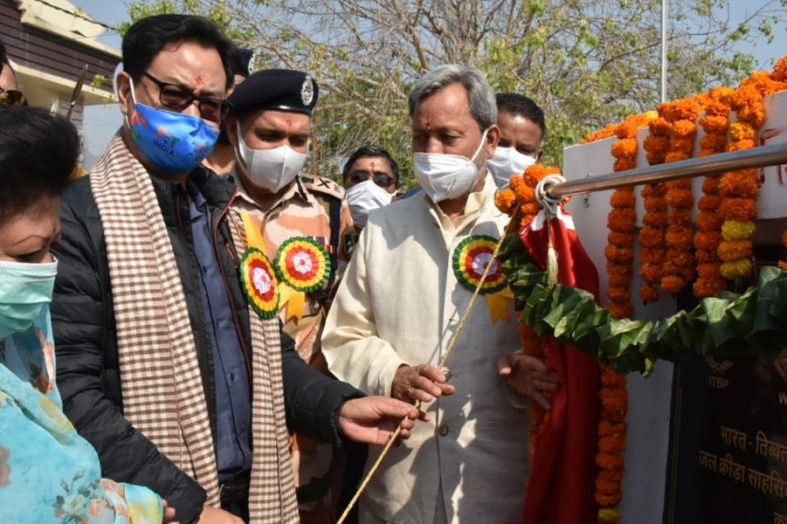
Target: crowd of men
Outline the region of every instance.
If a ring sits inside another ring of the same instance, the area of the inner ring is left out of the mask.
[[[187,15],[159,15],[137,21],[122,39],[123,68],[115,80],[123,124],[90,174],[73,182],[61,197],[61,240],[51,249],[59,264],[51,307],[59,388],[66,416],[98,452],[105,477],[148,487],[167,500],[178,522],[332,522],[401,419],[406,437],[388,456],[362,496],[358,519],[362,523],[518,522],[522,511],[528,467],[528,401],[549,405],[541,394],[560,386],[540,361],[522,355],[512,301],[506,304],[511,320],[492,323],[485,304],[473,306],[446,370],[436,367],[473,294],[452,268],[458,246],[481,235],[499,238],[509,218],[494,208],[495,189],[540,159],[546,129],[543,112],[527,97],[512,93],[494,95],[486,78],[473,66],[439,65],[419,78],[409,94],[413,167],[421,189],[402,194],[398,164],[389,152],[372,144],[360,146],[344,165],[341,185],[327,178],[305,175],[312,119],[321,92],[311,73],[280,69],[249,70],[248,59],[209,20]],[[7,62],[0,71],[0,102],[20,104],[11,67]]]

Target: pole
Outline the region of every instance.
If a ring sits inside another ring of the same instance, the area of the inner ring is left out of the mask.
[[[663,103],[667,101],[667,68],[668,62],[667,58],[668,20],[668,0],[662,0],[661,15],[661,78],[660,101]]]
[[[559,183],[546,187],[546,192],[550,197],[559,199],[570,194],[592,192],[665,181],[681,178],[687,178],[728,171],[772,165],[779,165],[787,163],[787,143],[767,146],[761,146],[743,150],[713,155],[612,173]]]

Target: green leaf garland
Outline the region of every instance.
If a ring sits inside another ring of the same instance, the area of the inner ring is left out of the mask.
[[[549,289],[546,274],[532,262],[517,234],[508,234],[501,248],[499,258],[515,297],[516,309],[522,312],[520,321],[533,328],[541,336],[550,335],[597,358],[601,365],[612,365],[618,373],[639,372],[648,376],[655,361],[661,359],[680,363],[696,353],[722,360],[759,352],[772,359],[787,346],[787,272],[772,266],[761,268],[757,285],[740,294],[725,292],[718,298],[705,298],[691,311],[681,311],[667,318],[651,321],[625,319],[614,320],[609,312],[596,304],[592,294],[583,290],[558,284]]]

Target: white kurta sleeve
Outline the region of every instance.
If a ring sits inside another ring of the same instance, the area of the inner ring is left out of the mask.
[[[362,232],[357,246],[337,291],[326,320],[322,338],[322,350],[330,370],[336,377],[349,383],[368,394],[390,396],[391,386],[396,370],[405,363],[390,344],[378,336],[367,268],[370,249],[369,245],[370,227],[366,227]]]

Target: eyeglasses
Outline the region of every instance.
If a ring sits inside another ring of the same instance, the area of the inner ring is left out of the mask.
[[[219,122],[227,115],[229,108],[225,100],[217,97],[209,96],[199,96],[188,90],[178,85],[161,81],[149,73],[144,71],[144,75],[159,87],[159,101],[161,105],[168,109],[176,111],[181,111],[191,105],[196,99],[201,117],[209,121]]]
[[[395,179],[386,173],[381,171],[373,171],[373,182],[380,187],[387,188],[394,184],[395,184]],[[366,171],[354,171],[348,175],[348,181],[353,184],[357,184],[365,181],[370,178],[370,172]]]
[[[24,106],[29,105],[24,95],[21,91],[17,90],[6,90],[0,87],[0,105],[19,106]]]

